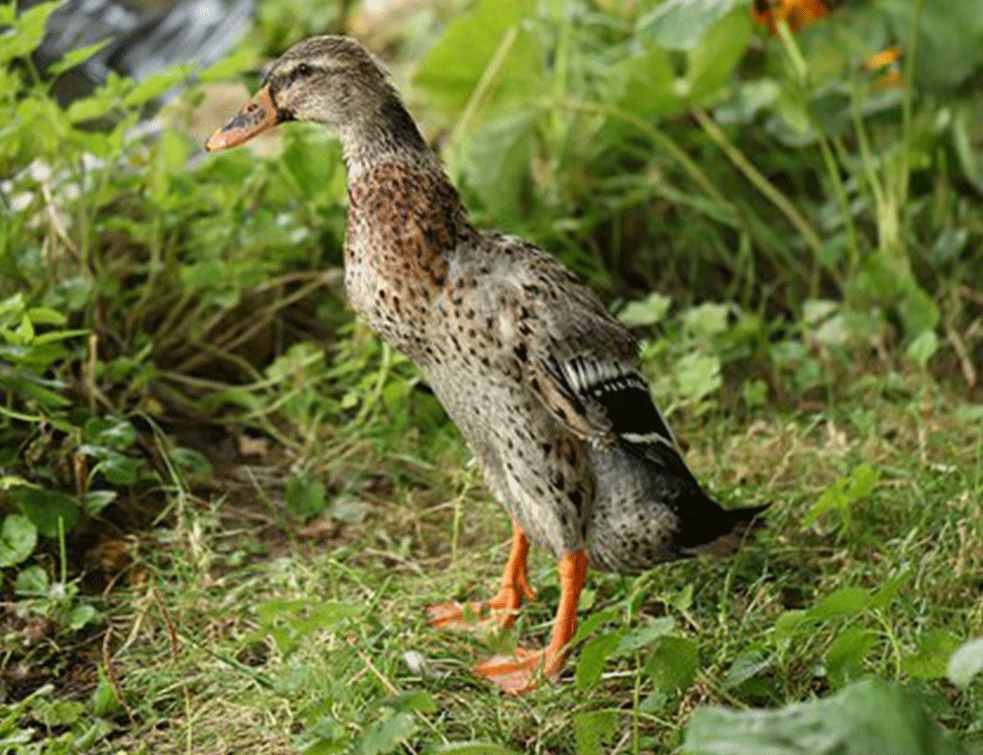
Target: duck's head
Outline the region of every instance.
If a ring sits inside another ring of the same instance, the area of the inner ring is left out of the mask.
[[[226,149],[243,143],[282,122],[296,120],[322,123],[336,130],[345,142],[372,139],[388,142],[405,142],[416,147],[423,147],[419,133],[403,107],[383,68],[371,54],[357,42],[349,38],[325,35],[306,39],[294,45],[272,64],[260,91],[225,126],[214,133],[205,144],[208,151]]]

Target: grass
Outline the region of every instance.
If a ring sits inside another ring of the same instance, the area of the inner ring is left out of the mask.
[[[17,17],[4,5],[0,99],[14,112],[0,143],[0,601],[0,754],[297,752],[622,753],[677,751],[689,725],[708,704],[756,711],[835,695],[862,677],[901,682],[940,724],[983,752],[983,687],[954,685],[946,669],[954,650],[983,627],[983,437],[978,368],[983,350],[983,218],[979,210],[978,50],[973,0],[953,0],[925,15],[920,4],[857,3],[794,35],[779,23],[774,38],[751,28],[743,6],[718,18],[709,4],[609,3],[571,3],[567,14],[523,0],[505,15],[496,0],[480,0],[469,14],[424,9],[386,44],[418,60],[410,101],[432,135],[448,134],[443,153],[477,223],[532,237],[578,271],[638,333],[655,398],[670,415],[697,476],[727,506],[772,503],[766,531],[733,559],[663,565],[637,578],[591,573],[581,606],[581,629],[561,680],[520,699],[503,698],[468,672],[473,663],[514,643],[545,644],[558,598],[555,562],[535,549],[529,575],[539,594],[506,637],[433,632],[422,611],[430,602],[484,598],[495,588],[508,548],[508,520],[486,493],[457,432],[409,363],[350,320],[339,280],[345,192],[337,145],[321,131],[296,127],[256,154],[240,151],[198,160],[187,135],[194,121],[221,123],[196,90],[165,115],[172,127],[156,142],[127,138],[141,104],[186,78],[176,71],[138,85],[119,79],[63,112],[31,67],[16,63],[44,33],[44,6]],[[272,0],[264,5],[253,41],[201,80],[204,86],[253,66],[253,49],[346,21],[350,3],[308,17]],[[882,90],[866,56],[895,42],[906,50],[893,72],[907,85]]]
[[[637,579],[591,573],[581,617],[608,613],[606,633],[671,616],[676,631],[699,649],[694,678],[681,690],[662,697],[644,668],[650,648],[607,660],[598,682],[587,689],[578,681],[584,652],[604,632],[597,628],[575,648],[562,679],[521,699],[505,699],[469,674],[468,666],[490,652],[487,642],[468,636],[435,632],[426,625],[422,608],[432,601],[483,597],[493,588],[507,552],[508,521],[461,469],[467,457],[458,449],[428,468],[423,483],[394,487],[359,525],[328,524],[328,535],[282,530],[268,522],[244,527],[242,512],[219,501],[191,507],[172,533],[168,551],[148,564],[154,577],[115,600],[111,660],[122,692],[134,714],[135,726],[100,752],[295,752],[299,740],[358,744],[365,752],[395,730],[407,736],[401,750],[417,753],[447,742],[481,741],[532,753],[578,752],[578,720],[611,711],[610,752],[666,751],[677,745],[690,713],[697,704],[772,706],[813,697],[860,675],[915,679],[944,725],[978,731],[983,702],[978,690],[962,693],[911,666],[929,636],[970,637],[983,621],[979,596],[983,571],[983,523],[978,503],[983,492],[983,439],[977,414],[931,383],[912,376],[898,381],[906,395],[886,397],[880,385],[810,411],[758,417],[741,426],[721,416],[683,429],[699,476],[731,502],[774,501],[767,532],[729,562],[694,561],[663,566]],[[881,608],[829,617],[805,633],[781,636],[778,619],[849,586],[875,590],[902,574],[896,597]],[[810,528],[801,523],[817,500],[862,461],[881,471],[880,482],[866,499],[852,503],[849,524],[826,516]],[[540,596],[524,612],[517,629],[523,643],[545,642],[557,598],[555,564],[538,550],[529,569]],[[873,640],[839,679],[829,673],[830,648],[850,628],[872,632]],[[411,457],[419,447],[390,438],[390,456]],[[744,681],[735,669],[751,658],[760,668]]]

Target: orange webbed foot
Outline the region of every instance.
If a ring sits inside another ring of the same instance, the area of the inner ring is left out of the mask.
[[[489,629],[511,627],[515,620],[516,614],[524,598],[531,600],[537,596],[527,580],[526,563],[529,545],[528,540],[517,523],[513,522],[513,540],[512,549],[503,574],[502,586],[498,594],[487,601],[462,604],[454,603],[437,604],[427,608],[428,620],[432,628],[451,629],[461,631],[483,631]]]
[[[511,656],[498,655],[476,666],[473,673],[487,679],[507,694],[517,695],[534,690],[541,679],[553,677],[558,673],[563,661],[563,655],[544,651],[532,652],[517,648]]]
[[[481,631],[512,626],[523,598],[533,599],[536,595],[523,576],[516,584],[503,587],[499,593],[487,601],[462,604],[456,603],[446,603],[429,606],[426,610],[430,626],[434,628],[462,631]]]

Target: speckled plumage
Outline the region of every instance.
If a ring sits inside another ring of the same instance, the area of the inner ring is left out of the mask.
[[[415,361],[471,447],[492,492],[532,539],[548,547],[559,557],[586,545],[591,566],[632,573],[709,545],[730,532],[736,521],[708,500],[684,465],[671,434],[650,399],[636,362],[634,338],[606,310],[597,297],[555,259],[522,239],[479,231],[469,224],[452,186],[436,165],[386,160],[364,168],[349,186],[349,221],[345,252],[346,286],[352,307],[391,344]],[[630,442],[647,434],[655,434],[655,442]]]
[[[672,433],[652,401],[637,364],[635,340],[597,298],[554,258],[523,239],[474,229],[436,156],[427,146],[379,66],[356,42],[325,36],[296,44],[274,65],[259,100],[259,130],[293,118],[323,122],[339,132],[348,169],[349,216],[345,247],[345,281],[350,304],[387,342],[414,360],[472,449],[493,495],[504,505],[518,528],[499,604],[508,609],[518,605],[517,591],[532,594],[525,580],[526,535],[550,548],[564,564],[564,604],[548,654],[555,660],[571,636],[585,561],[595,568],[637,573],[659,562],[705,551],[721,555],[735,550],[763,507],[725,511],[706,496],[684,463]],[[234,121],[214,138],[217,149],[239,143],[256,133]]]

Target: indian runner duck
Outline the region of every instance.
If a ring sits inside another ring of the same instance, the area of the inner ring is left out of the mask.
[[[525,574],[530,539],[550,548],[559,561],[561,595],[550,642],[544,650],[495,657],[479,665],[475,671],[511,694],[533,689],[540,677],[557,675],[575,630],[578,602],[588,567],[634,574],[658,563],[703,553],[725,555],[733,552],[752,529],[765,506],[725,510],[704,492],[685,463],[668,423],[653,402],[636,358],[636,339],[604,307],[598,297],[556,259],[526,240],[473,227],[437,156],[426,143],[379,62],[355,40],[337,36],[319,36],[296,43],[273,63],[257,96],[206,142],[208,151],[231,148],[285,121],[311,121],[332,128],[341,139],[347,172],[349,208],[344,254],[346,291],[352,308],[388,342],[415,362],[469,445],[491,491],[513,519],[513,541],[499,593],[486,602],[466,607],[451,603],[428,608],[433,626],[460,626],[472,610],[489,615],[502,626],[510,625],[523,599],[535,596]]]

